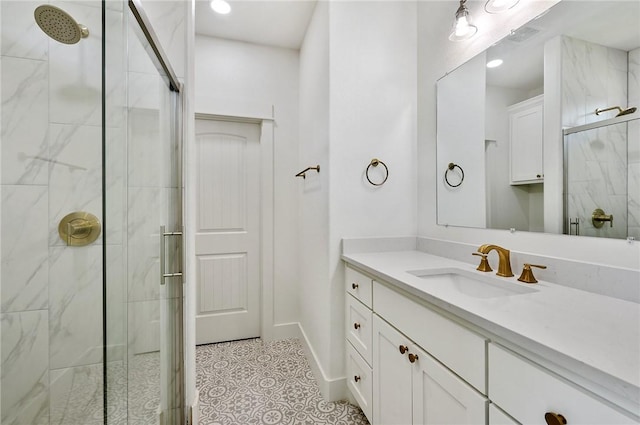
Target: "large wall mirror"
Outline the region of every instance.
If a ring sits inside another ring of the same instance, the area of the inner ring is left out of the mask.
[[[640,1],[561,1],[544,13],[439,80],[437,84],[437,222],[442,225],[557,233],[614,238],[640,238],[640,21]]]

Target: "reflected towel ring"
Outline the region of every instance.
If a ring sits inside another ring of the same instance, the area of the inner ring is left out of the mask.
[[[457,187],[461,185],[464,179],[464,172],[462,168],[458,165],[453,163],[449,163],[447,169],[446,171],[445,169],[445,180],[447,184],[451,187]],[[461,174],[460,182],[459,183],[454,185],[449,182],[447,175],[448,172],[456,167],[460,170]]]
[[[366,177],[369,183],[375,186],[380,186],[384,184],[387,180],[389,175],[389,172],[388,168],[385,163],[380,160],[376,158],[373,158],[368,166],[366,170]],[[380,163],[385,169],[385,176],[382,182],[378,183],[374,183],[370,178],[369,175],[369,171],[371,166],[376,167],[379,165]]]

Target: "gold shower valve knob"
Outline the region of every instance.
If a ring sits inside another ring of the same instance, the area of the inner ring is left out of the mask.
[[[59,223],[58,230],[60,238],[69,246],[85,246],[94,242],[99,236],[101,232],[101,225],[99,219],[93,214],[86,212],[74,212],[65,216]]]

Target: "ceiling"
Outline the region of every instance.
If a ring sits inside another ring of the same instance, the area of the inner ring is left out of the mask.
[[[541,16],[515,31],[514,37],[508,36],[487,50],[487,60],[502,58],[505,64],[497,68],[487,70],[487,84],[498,86],[531,90],[541,87],[543,82],[544,43],[551,38],[562,34],[589,42],[626,51],[639,47],[640,43],[640,31],[637,26],[640,19],[640,1],[587,1],[583,2],[573,1],[561,1]]]
[[[228,15],[219,15],[210,8],[209,1],[201,0],[196,0],[195,13],[195,30],[197,34],[253,43],[295,49],[299,50],[316,4],[316,0],[227,0],[231,6],[232,10]]]

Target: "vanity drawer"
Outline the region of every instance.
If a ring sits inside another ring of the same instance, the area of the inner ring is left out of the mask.
[[[384,285],[374,281],[374,311],[406,335],[434,357],[457,374],[482,393],[486,395],[486,340],[482,337],[461,325],[450,320],[433,311],[421,304],[399,293]]]
[[[345,278],[346,286],[346,291],[370,308],[372,305],[372,280],[371,278],[348,266],[346,266]]]
[[[371,310],[355,298],[350,295],[346,295],[346,331],[347,339],[366,361],[370,366],[372,362],[372,314]]]
[[[362,358],[349,342],[347,345],[347,362],[346,366],[347,386],[370,423],[372,423],[372,404],[373,376],[372,369]]]
[[[563,415],[568,424],[629,424],[637,422],[601,402],[582,390],[547,370],[503,348],[491,343],[489,347],[489,398],[511,416],[521,423],[545,423],[545,412],[550,412]]]

